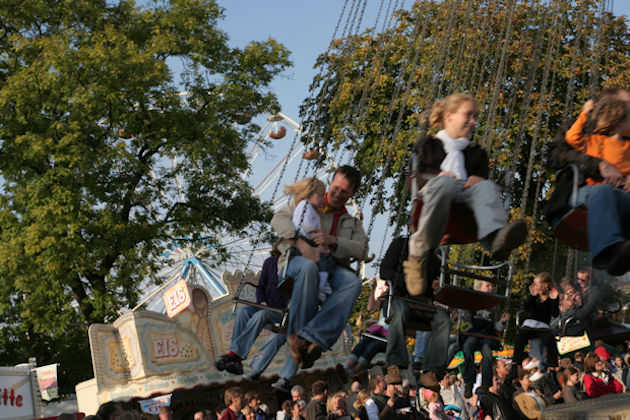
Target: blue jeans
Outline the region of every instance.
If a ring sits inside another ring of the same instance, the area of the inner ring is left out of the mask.
[[[529,340],[530,347],[529,356],[533,358],[537,358],[539,361],[539,366],[540,370],[544,372],[545,370],[544,356],[545,346],[544,342],[538,338],[534,338]]]
[[[414,352],[413,357],[414,361],[419,361],[423,359],[425,355],[427,346],[431,335],[431,331],[416,331],[416,338],[414,348]]]
[[[593,266],[597,268],[606,269],[612,256],[603,251],[610,246],[630,239],[630,194],[607,184],[583,186],[578,190],[578,204],[584,205],[588,209],[587,216],[587,226],[589,249],[591,253]]]
[[[431,333],[425,356],[424,365],[424,370],[434,372],[439,378],[443,377],[449,362],[448,358],[449,335],[451,324],[451,320],[448,314],[440,308],[436,308],[431,321]],[[407,321],[413,314],[406,302],[399,299],[393,299],[389,324],[387,348],[386,353],[386,362],[387,366],[396,365],[402,368],[407,368],[409,364],[409,357],[406,345],[406,332],[405,332]]]
[[[297,334],[311,342],[317,343],[325,350],[330,350],[342,332],[351,314],[355,302],[361,291],[361,283],[357,276],[346,268],[336,267],[328,281],[333,291],[318,310],[319,271],[316,263],[302,256],[294,256],[289,263],[286,274],[293,279],[294,283],[289,314],[288,335]]]
[[[281,346],[285,343],[287,338],[286,334],[279,333],[275,333],[266,342],[261,349],[261,353],[259,357],[253,360],[250,364],[253,372],[260,374],[266,369]]]
[[[386,351],[386,342],[369,337],[363,337],[352,350],[349,358],[358,363],[365,368],[369,366],[371,361],[375,355]]]
[[[231,343],[229,350],[243,359],[246,358],[254,342],[266,324],[273,324],[282,320],[282,314],[277,312],[255,308],[251,306],[243,305],[238,308],[234,316],[235,317]]]
[[[286,379],[290,382],[298,371],[298,367],[295,363],[291,357],[288,357],[281,369],[279,376]]]
[[[476,350],[481,350],[482,356],[481,366],[482,380],[482,385],[488,387],[492,386],[492,378],[493,374],[492,369],[492,363],[493,357],[490,345],[482,343],[483,339],[471,336],[465,338],[463,346],[464,359],[462,375],[465,383],[475,383],[476,373],[474,363],[474,355]]]

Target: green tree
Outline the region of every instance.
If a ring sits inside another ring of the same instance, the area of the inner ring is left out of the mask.
[[[522,280],[529,271],[553,270],[554,243],[542,214],[545,198],[550,194],[552,173],[546,173],[546,144],[564,121],[577,115],[586,99],[614,76],[616,82],[627,85],[629,64],[628,27],[624,19],[600,10],[601,1],[594,1],[446,0],[416,2],[409,10],[399,11],[392,27],[381,33],[369,30],[362,34],[334,40],[329,51],[318,58],[318,73],[312,82],[310,97],[304,102],[301,112],[310,139],[316,139],[334,155],[350,153],[356,166],[366,175],[367,185],[362,192],[376,212],[395,214],[391,221],[400,227],[407,219],[404,213],[409,197],[405,192],[405,173],[412,144],[427,132],[424,118],[435,100],[457,91],[468,91],[479,100],[480,114],[473,139],[490,150],[492,179],[506,186],[505,196],[510,199],[513,215],[527,217],[531,228],[529,244],[519,250],[517,279]],[[481,250],[466,247],[468,261],[481,259]],[[559,256],[557,277],[564,275],[565,264]],[[559,254],[566,254],[566,249],[560,247]],[[510,171],[513,183],[505,176]]]
[[[59,361],[70,376],[60,382],[69,388],[90,374],[86,327],[93,322],[113,321],[120,309],[136,305],[141,285],[156,268],[156,258],[168,240],[200,232],[206,240],[217,241],[221,235],[237,234],[250,224],[266,221],[269,208],[250,193],[251,189],[239,176],[248,166],[244,148],[259,128],[254,125],[239,125],[235,122],[248,116],[278,110],[276,98],[268,89],[270,81],[290,64],[288,51],[276,41],[252,42],[241,49],[228,47],[228,36],[217,27],[223,12],[214,0],[151,1],[144,8],[131,1],[80,0],[10,0],[0,3],[0,171],[2,186],[0,193],[0,272],[3,280],[0,295],[0,365],[24,361],[29,356],[38,356],[41,363]],[[176,177],[182,180],[181,195],[176,192]]]

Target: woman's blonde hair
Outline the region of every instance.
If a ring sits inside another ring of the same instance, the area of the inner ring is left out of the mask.
[[[370,394],[368,390],[366,389],[362,389],[358,392],[356,401],[353,404],[354,408],[358,411],[362,405],[363,406],[364,406],[366,401],[370,398]]]
[[[431,109],[429,119],[429,126],[434,127],[443,128],[444,116],[446,112],[455,112],[464,102],[472,102],[476,104],[475,99],[470,95],[466,93],[454,93],[445,98],[435,102]]]
[[[310,177],[301,180],[292,184],[287,185],[283,188],[285,193],[294,196],[293,204],[296,205],[303,200],[307,199],[321,188],[325,188],[325,184],[320,180],[315,177]]]
[[[343,392],[337,392],[328,398],[326,406],[327,410],[329,413],[334,412],[336,408],[333,404],[335,400],[336,399],[340,399],[341,403],[343,407],[344,411],[347,411],[347,402],[345,396],[344,398],[345,393]]]
[[[592,131],[592,134],[598,134],[608,136],[614,135],[615,130],[628,118],[629,102],[613,97],[604,99],[596,104],[592,114],[595,121],[595,126]]]

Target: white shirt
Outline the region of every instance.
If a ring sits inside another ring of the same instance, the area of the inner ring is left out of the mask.
[[[310,238],[308,231],[315,229],[321,230],[321,221],[320,216],[316,209],[306,200],[302,200],[296,207],[293,213],[292,221],[296,229],[299,229],[299,233],[305,237]]]

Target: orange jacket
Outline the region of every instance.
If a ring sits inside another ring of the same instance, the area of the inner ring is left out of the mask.
[[[630,141],[605,136],[600,134],[584,135],[583,130],[588,118],[587,114],[581,113],[578,118],[565,135],[566,142],[574,148],[591,156],[602,159],[615,167],[625,176],[630,175]],[[595,181],[589,178],[586,183],[591,184],[601,183],[601,181]]]

